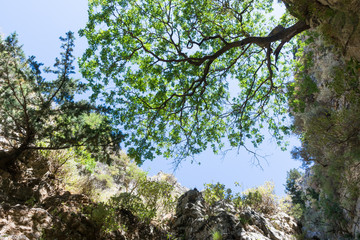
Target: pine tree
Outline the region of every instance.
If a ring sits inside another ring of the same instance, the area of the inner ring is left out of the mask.
[[[73,62],[75,58],[72,54],[74,45],[74,36],[72,32],[68,32],[65,38],[61,38],[63,51],[60,58],[56,58],[54,69],[47,68],[43,70],[48,74],[56,75],[55,80],[47,80],[41,75],[42,64],[38,63],[33,56],[27,59],[18,43],[16,34],[12,34],[5,39],[0,39],[0,168],[10,167],[18,157],[26,151],[45,149],[53,150],[74,147],[85,147],[93,153],[97,152],[98,160],[104,160],[108,155],[108,151],[111,146],[117,148],[123,136],[120,131],[114,129],[106,117],[101,115],[101,111],[86,101],[75,101],[75,95],[86,92],[86,85],[70,77],[74,72]]]

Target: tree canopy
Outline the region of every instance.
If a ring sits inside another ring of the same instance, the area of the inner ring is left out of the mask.
[[[250,140],[256,148],[264,139],[259,129],[267,127],[279,143],[290,128],[286,122],[287,105],[287,94],[286,83],[289,77],[289,70],[292,58],[282,56],[279,51],[288,53],[293,49],[285,44],[309,27],[306,23],[286,15],[277,21],[271,16],[273,0],[247,0],[243,1],[221,0],[116,0],[91,0],[89,4],[89,20],[85,28],[80,30],[80,34],[88,39],[89,46],[81,61],[82,72],[92,88],[93,92],[92,99],[109,109],[114,122],[122,129],[129,133],[126,143],[129,153],[139,164],[145,159],[150,159],[159,154],[179,160],[203,151],[210,146],[215,153],[224,147],[224,138],[227,138],[231,147],[243,147]]]
[[[63,51],[60,59],[56,59],[53,69],[48,68],[44,69],[48,76],[52,75],[56,76],[54,80],[47,80],[41,73],[41,64],[35,61],[35,57],[26,58],[14,33],[5,39],[0,39],[0,168],[10,167],[22,153],[29,150],[47,149],[52,150],[74,147],[85,147],[93,153],[97,153],[98,160],[105,160],[110,146],[117,147],[122,138],[122,133],[112,127],[107,117],[100,115],[101,111],[87,101],[75,101],[75,94],[84,92],[87,86],[70,76],[75,72],[72,64],[74,60],[72,53],[74,45],[74,39],[73,32],[68,32],[65,38],[61,38]]]

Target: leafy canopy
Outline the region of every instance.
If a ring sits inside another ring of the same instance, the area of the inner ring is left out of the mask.
[[[244,147],[248,138],[256,148],[265,138],[260,132],[261,128],[267,127],[280,144],[283,134],[288,132],[285,122],[286,104],[286,81],[289,71],[289,60],[281,57],[277,68],[275,64],[281,50],[289,51],[282,47],[296,35],[309,27],[300,21],[289,27],[295,21],[287,16],[282,19],[284,26],[275,27],[279,22],[268,16],[272,9],[272,0],[247,0],[243,1],[223,0],[101,0],[91,0],[89,4],[89,20],[85,28],[80,30],[80,34],[88,39],[89,46],[80,62],[83,75],[88,80],[93,92],[92,98],[111,110],[111,115],[116,124],[129,133],[126,143],[130,156],[135,158],[139,164],[145,159],[152,159],[155,153],[180,160],[203,151],[210,146],[215,153],[224,146],[223,139],[227,138],[231,147]]]

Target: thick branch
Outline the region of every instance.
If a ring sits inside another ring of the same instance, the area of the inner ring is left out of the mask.
[[[217,58],[229,50],[236,47],[241,47],[248,44],[256,44],[260,46],[263,46],[279,40],[284,40],[288,41],[295,36],[300,33],[310,28],[305,22],[301,21],[298,22],[292,26],[281,31],[273,35],[266,37],[249,37],[242,40],[233,42],[226,45],[215,53],[211,55],[198,59],[198,61],[204,62],[205,60],[212,59],[212,60]]]
[[[164,59],[159,56],[155,53],[149,49],[145,47],[145,45],[139,38],[135,36],[130,32],[129,33],[132,37],[139,41],[143,50],[148,53],[154,57],[159,61],[164,62],[187,62],[193,65],[198,66],[202,65],[205,61],[210,60],[215,60],[223,54],[233,48],[242,47],[248,44],[256,44],[260,46],[266,46],[275,41],[282,40],[281,47],[279,46],[276,52],[278,55],[283,45],[296,35],[310,28],[304,21],[299,21],[294,25],[279,32],[273,35],[265,37],[248,37],[243,39],[239,41],[235,41],[230,43],[226,43],[223,47],[214,53],[215,54],[205,56],[200,58],[186,57],[182,55],[185,58],[177,59]],[[199,44],[205,40],[217,38],[221,38],[218,36],[213,37],[208,37],[203,39]]]

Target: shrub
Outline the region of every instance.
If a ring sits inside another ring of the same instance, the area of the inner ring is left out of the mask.
[[[299,182],[303,176],[303,174],[296,169],[292,169],[287,173],[287,177],[285,187],[285,191],[289,196],[291,199],[289,207],[288,205],[288,210],[287,212],[294,217],[299,220],[302,218],[305,208],[305,199],[306,197],[304,193],[302,192],[301,187]]]
[[[175,199],[171,194],[173,190],[173,186],[165,181],[152,181],[148,179],[145,173],[139,170],[138,175],[133,177],[134,184],[131,190],[128,192],[136,198],[140,199],[144,205],[146,210],[143,214],[141,211],[135,211],[134,215],[137,215],[144,220],[149,220],[157,216],[157,214],[162,213],[170,212],[174,208],[175,204]]]
[[[220,184],[219,182],[215,184],[205,184],[205,188],[203,192],[203,196],[206,203],[210,206],[211,206],[216,202],[222,200],[227,200],[229,201],[233,198],[231,189],[226,189],[224,184]]]
[[[40,150],[40,155],[48,161],[51,174],[55,175],[56,179],[60,180],[60,183],[64,185],[64,189],[73,193],[84,194],[91,198],[95,198],[95,190],[93,182],[90,178],[90,174],[94,171],[96,163],[94,159],[90,155],[86,149],[80,148],[76,149],[71,147],[70,149],[58,150],[54,151],[46,150]]]
[[[126,227],[124,225],[120,224],[120,221],[118,213],[118,207],[103,203],[98,203],[98,204],[91,206],[85,206],[82,210],[83,214],[91,219],[102,231],[106,233],[114,231],[121,229],[126,231]]]
[[[130,193],[124,192],[125,193],[121,193],[118,195],[110,198],[109,203],[108,201],[109,206],[116,207],[130,211],[133,214],[138,217],[141,221],[148,222],[156,216],[156,208],[147,206],[142,199],[138,196]]]
[[[278,207],[278,200],[274,192],[274,184],[271,182],[265,182],[265,184],[256,188],[249,189],[242,193],[237,193],[233,194],[231,189],[225,187],[225,185],[220,183],[212,184],[205,184],[205,188],[203,192],[204,199],[208,206],[212,206],[216,202],[222,200],[230,201],[234,204],[236,208],[242,208],[248,206],[259,212],[266,214],[271,214],[276,212]]]
[[[256,190],[248,192],[248,193],[243,196],[243,205],[249,206],[254,209],[259,210],[261,206],[262,200],[262,196],[260,192],[256,189]]]
[[[242,201],[243,206],[249,206],[255,210],[262,213],[267,214],[272,214],[276,212],[278,207],[278,201],[277,197],[274,192],[274,187],[275,189],[274,183],[270,182],[265,182],[265,184],[261,186],[254,188],[246,190],[243,194]]]
[[[148,223],[157,216],[159,210],[172,209],[174,201],[171,195],[172,186],[165,182],[158,182],[150,181],[145,178],[142,183],[137,182],[136,189],[130,192],[123,192],[115,196],[111,197],[107,203],[102,202],[93,207],[90,206],[84,209],[84,214],[94,221],[104,232],[109,232],[121,229],[122,230],[126,231],[127,227],[125,224],[121,224],[121,214],[122,210],[127,210],[124,212],[128,212],[137,217],[138,220],[143,222]]]

